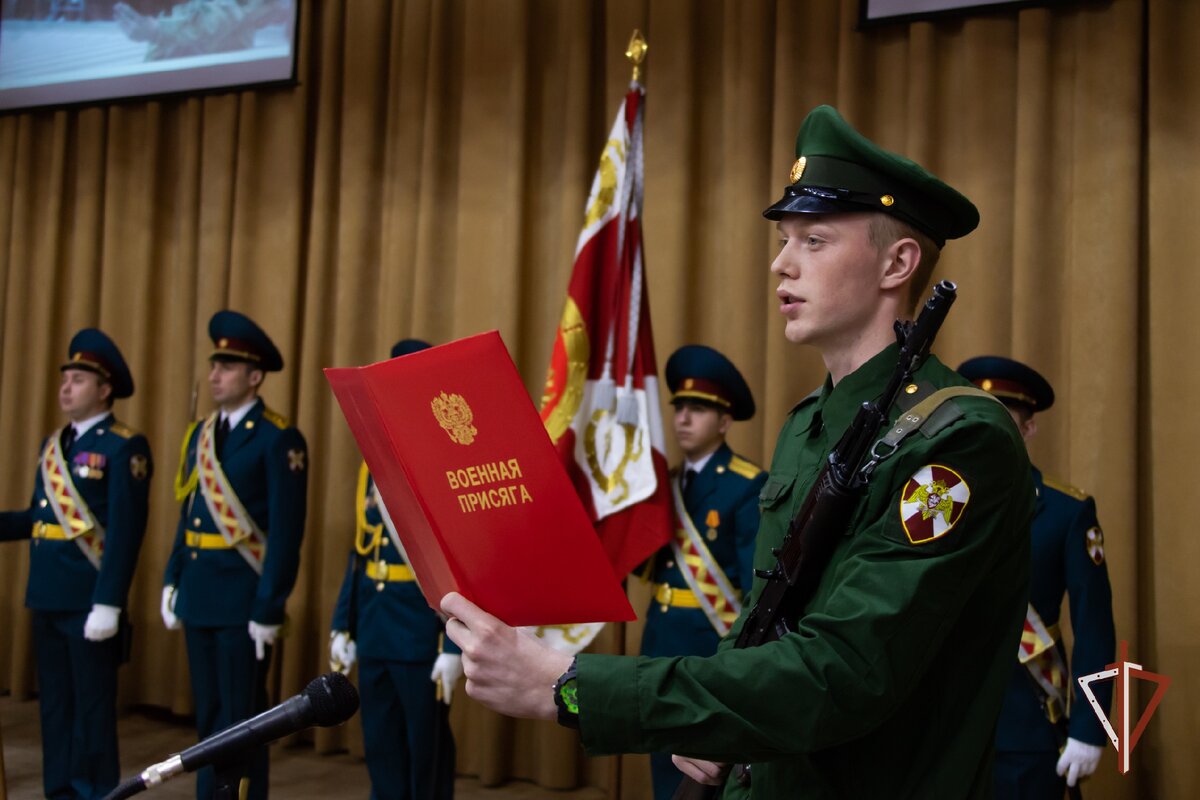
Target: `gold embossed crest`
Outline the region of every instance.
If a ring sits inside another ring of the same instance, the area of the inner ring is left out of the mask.
[[[470,407],[461,395],[442,392],[431,401],[431,409],[439,424],[456,444],[467,445],[472,443],[478,431],[472,424],[473,414]]]
[[[802,178],[806,164],[806,158],[802,156],[796,160],[791,169],[790,174],[790,179],[791,183],[796,183]]]

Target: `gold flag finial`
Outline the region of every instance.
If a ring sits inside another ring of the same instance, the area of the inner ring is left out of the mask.
[[[625,52],[625,56],[633,63],[633,71],[632,80],[636,82],[640,81],[641,75],[641,64],[645,58],[648,47],[648,43],[639,30],[635,29],[632,35],[628,46]]]

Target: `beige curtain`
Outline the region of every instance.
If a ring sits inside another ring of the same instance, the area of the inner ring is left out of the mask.
[[[181,635],[164,631],[156,613],[161,576],[179,511],[170,492],[180,442],[207,359],[207,317],[224,306],[250,313],[273,335],[288,367],[265,384],[267,403],[296,420],[311,444],[309,515],[299,584],[288,605],[294,631],[282,649],[276,687],[287,696],[325,668],[329,619],[350,543],[358,455],[319,369],[378,360],[403,335],[439,342],[491,328],[500,329],[534,397],[540,390],[595,162],[630,73],[621,55],[633,27],[647,33],[646,236],[649,291],[660,359],[684,342],[706,342],[728,353],[748,376],[763,411],[731,435],[739,452],[763,460],[788,409],[823,378],[818,356],[786,345],[771,301],[773,232],[758,214],[784,186],[799,122],[815,103],[832,102],[865,134],[928,165],[977,202],[984,220],[975,235],[947,246],[938,275],[958,281],[962,295],[936,347],[948,364],[982,352],[1008,353],[1036,365],[1053,383],[1061,400],[1044,418],[1032,454],[1041,467],[1095,494],[1106,531],[1119,638],[1129,640],[1132,659],[1175,680],[1134,755],[1133,773],[1120,777],[1110,750],[1088,797],[1188,797],[1200,789],[1195,708],[1200,706],[1200,588],[1189,572],[1200,556],[1187,513],[1200,425],[1192,403],[1200,393],[1197,271],[1191,262],[1200,242],[1195,196],[1200,180],[1200,9],[1190,0],[1098,0],[856,31],[858,0],[357,0],[352,3],[302,3],[300,78],[294,87],[0,117],[0,465],[0,507],[28,503],[38,442],[58,421],[55,372],[74,329],[98,324],[123,346],[139,389],[116,413],[149,436],[156,459],[150,526],[130,602],[137,631],[134,661],[122,671],[122,702],[189,710],[189,688]],[[552,725],[501,720],[460,696],[454,710],[461,769],[493,784],[518,776],[551,787],[610,783],[617,772],[610,760],[584,760],[572,736]],[[23,592],[28,563],[25,546],[0,547],[0,686],[24,697],[35,689]],[[626,757],[620,771],[624,798],[648,797],[644,761]],[[356,727],[317,736],[318,748],[360,747]],[[608,631],[598,647],[612,652],[618,631]],[[624,647],[636,651],[638,629],[630,627]],[[202,384],[198,412],[210,408]]]

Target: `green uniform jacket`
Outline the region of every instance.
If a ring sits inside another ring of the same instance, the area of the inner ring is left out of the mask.
[[[715,761],[752,763],[752,798],[806,797],[972,798],[990,795],[992,739],[1028,599],[1031,520],[1035,497],[1025,447],[1003,406],[988,399],[968,397],[952,400],[962,416],[930,437],[917,432],[877,469],[844,540],[837,547],[815,595],[793,633],[762,647],[740,650],[731,647],[764,582],[758,577],[741,617],[715,657],[647,658],[581,655],[577,666],[582,741],[590,754],[667,751]],[[755,567],[768,569],[789,522],[858,406],[881,392],[897,359],[892,345],[833,387],[830,382],[794,409],[779,437],[769,479],[764,489]],[[914,380],[927,390],[966,382],[932,356],[918,370]],[[916,503],[929,498],[925,487],[941,489],[946,500],[929,516]],[[929,465],[944,483],[931,487]]]

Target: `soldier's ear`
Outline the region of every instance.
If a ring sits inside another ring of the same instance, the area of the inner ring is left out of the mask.
[[[98,385],[100,398],[101,402],[106,404],[110,408],[112,407],[113,403],[112,393],[113,389],[112,385],[104,380],[100,380]]]
[[[263,370],[255,368],[250,368],[248,375],[248,379],[251,386],[256,389],[260,387],[265,378],[265,374]]]
[[[732,424],[733,420],[732,415],[725,412],[720,412],[719,431],[722,436],[726,435]]]

